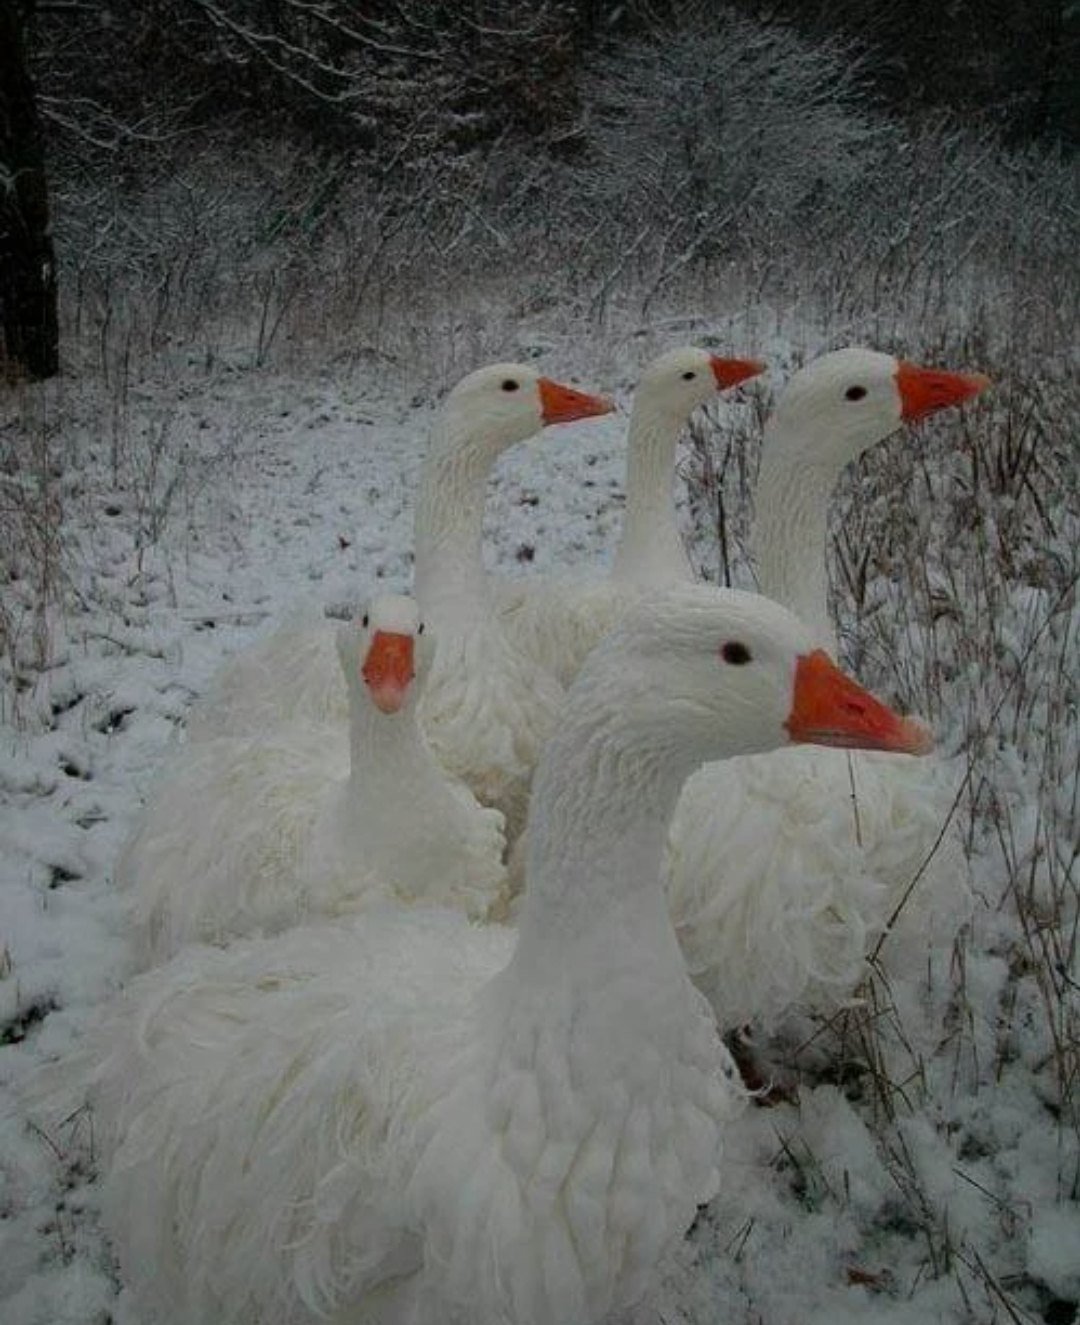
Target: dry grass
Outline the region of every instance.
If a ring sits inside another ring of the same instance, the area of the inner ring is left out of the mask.
[[[33,674],[48,665],[51,643],[51,624],[61,605],[64,585],[63,508],[62,468],[58,458],[57,419],[53,417],[49,392],[24,384],[12,384],[5,399],[0,427],[0,718],[11,718],[17,710],[19,694],[31,685]]]

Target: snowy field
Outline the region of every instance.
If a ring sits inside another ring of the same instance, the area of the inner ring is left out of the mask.
[[[1077,499],[1061,481],[1061,457],[1031,442],[1031,419],[1057,419],[1042,383],[998,381],[997,399],[878,449],[845,483],[836,510],[845,534],[834,567],[846,650],[865,681],[930,716],[958,773],[970,772],[956,814],[972,853],[978,907],[940,982],[912,970],[909,989],[894,999],[872,972],[852,1007],[824,1026],[795,1016],[774,1047],[800,1079],[797,1101],[748,1110],[727,1136],[724,1191],[700,1216],[634,1325],[861,1325],[1076,1320],[1080,1288],[1077,882]],[[436,364],[413,380],[372,363],[294,375],[220,364],[173,364],[132,382],[119,411],[115,389],[60,382],[8,397],[0,427],[33,439],[63,504],[64,605],[52,608],[46,665],[36,666],[30,583],[5,585],[5,612],[15,627],[0,724],[0,1314],[3,1325],[140,1325],[119,1286],[97,1218],[93,1119],[80,1112],[52,1131],[36,1127],[13,1104],[20,1081],[71,1044],[129,969],[122,917],[109,883],[115,856],[171,746],[183,739],[184,714],[222,660],[303,604],[341,612],[374,584],[410,586],[412,496],[439,389],[454,380]],[[503,458],[490,496],[487,549],[492,563],[522,574],[597,565],[609,554],[620,522],[625,416],[636,369],[653,349],[698,337],[697,327],[576,362],[567,342],[542,343],[544,371],[618,396],[619,415],[552,431]],[[717,572],[717,470],[726,504],[725,538],[744,527],[738,503],[746,478],[727,453],[729,438],[746,439],[751,459],[763,403],[786,377],[794,351],[788,342],[734,344],[725,328],[725,348],[769,358],[773,375],[699,421],[682,459],[681,514],[700,566]],[[853,573],[859,546],[874,547],[861,575]],[[979,444],[979,429],[1002,439],[996,451]],[[996,373],[994,363],[949,363]]]

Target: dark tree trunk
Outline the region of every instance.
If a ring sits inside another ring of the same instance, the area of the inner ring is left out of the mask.
[[[0,0],[0,313],[6,358],[10,364],[36,380],[51,377],[59,371],[59,342],[55,258],[50,232],[42,131],[26,60],[25,32],[34,0]]]

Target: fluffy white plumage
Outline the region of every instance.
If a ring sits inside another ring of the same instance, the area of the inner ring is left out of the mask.
[[[691,413],[722,390],[761,371],[763,365],[747,360],[721,359],[695,347],[680,347],[664,353],[647,366],[635,393],[627,439],[626,511],[622,532],[609,575],[542,581],[499,580],[495,589],[502,624],[515,646],[566,686],[572,681],[587,654],[644,592],[695,581],[678,527],[673,496],[677,440]]]
[[[528,836],[528,886],[518,934],[439,910],[378,909],[335,926],[301,928],[224,950],[194,949],[135,981],[90,1037],[72,1070],[86,1074],[102,1144],[106,1219],[140,1310],[151,1319],[195,1325],[296,1325],[321,1318],[377,1325],[589,1325],[641,1296],[664,1253],[718,1186],[720,1131],[745,1095],[704,1000],[688,979],[657,883],[667,824],[683,779],[702,759],[779,746],[800,703],[794,663],[811,637],[786,611],[755,596],[690,587],[640,605],[588,659],[538,769]],[[728,667],[720,646],[734,635],[749,648],[752,664]]]
[[[673,820],[665,877],[672,918],[695,980],[710,998],[722,1026],[770,1020],[799,1001],[821,1008],[847,997],[866,970],[865,958],[923,866],[932,855],[882,952],[883,965],[897,973],[922,972],[931,942],[945,946],[970,912],[971,898],[966,861],[959,840],[949,832],[934,852],[952,803],[952,773],[938,762],[803,748],[765,759],[755,757],[706,765],[688,781]],[[785,604],[813,626],[820,644],[836,650],[828,612],[825,548],[829,496],[845,464],[908,420],[961,400],[985,386],[987,379],[923,371],[883,354],[852,348],[823,356],[793,377],[766,429],[756,503],[754,546],[762,592]]]
[[[373,600],[361,620],[337,628],[337,654],[350,709],[345,729],[297,723],[264,740],[221,738],[183,747],[164,775],[118,863],[117,882],[129,893],[135,944],[142,965],[164,960],[184,943],[199,940],[215,942],[246,933],[274,932],[302,920],[347,912],[381,899],[459,907],[472,916],[485,915],[504,883],[502,817],[478,804],[465,786],[448,778],[429,751],[416,721],[417,694],[430,667],[433,647],[411,599],[386,595]],[[399,711],[382,712],[361,671],[377,639],[389,637],[411,641],[417,680],[404,688]]]
[[[793,748],[769,757],[739,759],[737,773],[720,764],[708,765],[687,782],[672,823],[666,874],[671,914],[688,967],[725,1028],[756,1021],[767,1026],[794,1005],[825,1009],[843,1004],[867,971],[866,959],[941,833],[952,798],[945,768],[899,756]],[[918,977],[924,972],[930,948],[948,941],[970,913],[968,865],[958,838],[947,833],[902,910],[881,957],[886,970]]]
[[[334,625],[316,609],[298,609],[279,627],[240,652],[219,669],[207,690],[190,709],[185,728],[188,743],[224,738],[264,737],[286,729],[298,730],[298,724],[307,723],[320,727],[343,726],[348,722],[348,697],[338,661]]]
[[[476,621],[470,634],[455,633],[437,645],[436,663],[420,709],[423,727],[442,764],[469,786],[481,804],[496,807],[505,815],[509,841],[515,840],[524,828],[531,779],[544,742],[557,723],[564,704],[564,691],[522,655],[506,640],[496,621]]]

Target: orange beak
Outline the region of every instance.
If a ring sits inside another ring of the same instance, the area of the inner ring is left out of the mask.
[[[902,403],[902,419],[907,422],[916,421],[944,408],[960,404],[979,393],[991,384],[988,377],[979,373],[958,373],[924,368],[901,359],[896,372],[896,379]]]
[[[719,390],[728,389],[765,371],[766,365],[760,361],[749,359],[723,358],[710,355],[710,364]]]
[[[933,748],[932,733],[916,720],[899,716],[839,669],[822,649],[799,657],[796,668],[792,709],[785,725],[792,741],[844,748],[856,748],[913,754],[926,754]]]
[[[543,422],[545,426],[558,423],[566,423],[585,418],[603,415],[614,411],[614,404],[606,399],[579,391],[549,379],[541,377],[538,381]]]
[[[384,713],[391,714],[399,711],[404,703],[409,685],[414,678],[414,641],[411,635],[375,630],[361,672],[375,705]]]

